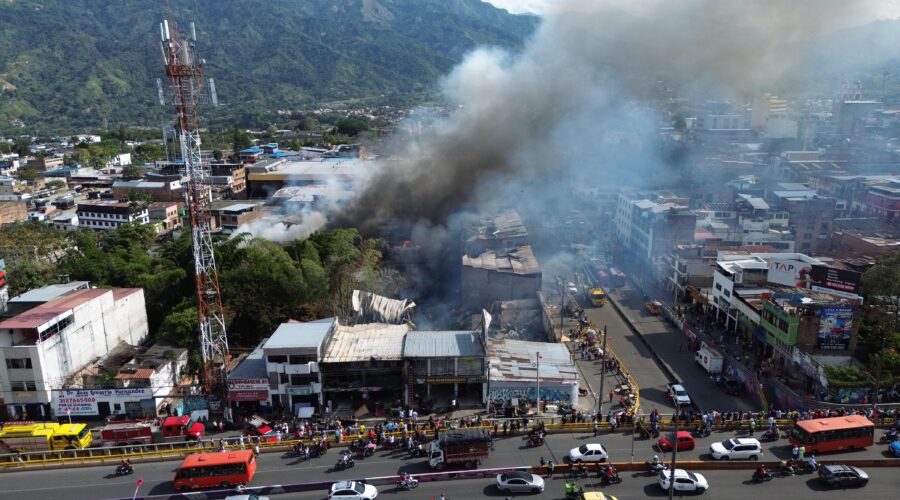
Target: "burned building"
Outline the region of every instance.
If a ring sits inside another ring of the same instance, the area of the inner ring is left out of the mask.
[[[465,308],[472,310],[490,306],[493,302],[520,299],[533,299],[542,286],[542,271],[530,245],[523,245],[507,250],[495,250],[487,251],[477,256],[464,255],[462,259],[461,300]]]

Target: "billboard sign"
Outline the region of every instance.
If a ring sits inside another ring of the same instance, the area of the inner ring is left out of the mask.
[[[828,308],[822,308],[820,312],[820,324],[818,334],[818,343],[819,349],[826,350],[846,350],[849,346],[853,328],[854,307],[830,307]]]
[[[269,380],[266,378],[259,378],[255,379],[238,379],[228,380],[229,399],[233,401],[258,401],[267,400],[269,396]]]
[[[123,404],[127,402],[137,402],[147,399],[153,399],[152,388],[125,388],[120,389],[72,390],[53,390],[51,403],[56,415],[87,416],[99,415],[98,403]]]
[[[861,273],[851,270],[833,268],[822,265],[813,265],[810,274],[811,288],[816,291],[827,293],[841,292],[846,295],[851,295],[854,297],[858,294],[861,277]]]
[[[772,259],[769,263],[769,268],[767,276],[768,282],[792,287],[803,288],[808,288],[809,274],[812,270],[812,264],[794,259]]]

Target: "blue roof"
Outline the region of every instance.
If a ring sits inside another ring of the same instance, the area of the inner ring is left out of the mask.
[[[257,146],[254,146],[240,151],[240,153],[259,153],[261,152],[261,148]]]
[[[268,378],[266,363],[263,357],[263,344],[260,344],[253,352],[228,374],[227,379],[232,380],[257,379]]]

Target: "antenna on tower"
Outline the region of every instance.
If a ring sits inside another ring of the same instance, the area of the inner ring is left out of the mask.
[[[208,78],[209,89],[209,93],[211,102],[214,106],[218,106],[218,101],[215,83],[213,78]]]
[[[157,82],[158,98],[160,105],[164,106],[165,104],[165,98],[164,91],[161,78],[157,78],[156,81]]]

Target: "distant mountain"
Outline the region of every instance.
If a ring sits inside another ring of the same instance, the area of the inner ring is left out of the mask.
[[[186,29],[190,20],[197,23],[199,52],[207,61],[206,74],[214,78],[222,107],[205,111],[205,117],[241,121],[247,124],[262,121],[268,113],[281,109],[295,109],[323,102],[376,99],[385,102],[400,102],[432,92],[435,81],[478,44],[518,48],[539,22],[533,16],[515,16],[478,0],[172,0],[175,19]],[[160,125],[173,111],[158,106],[155,79],[164,76],[159,45],[158,23],[166,16],[165,3],[158,0],[0,0],[0,130],[8,129],[12,120],[21,120],[28,126],[48,130],[123,124]]]

